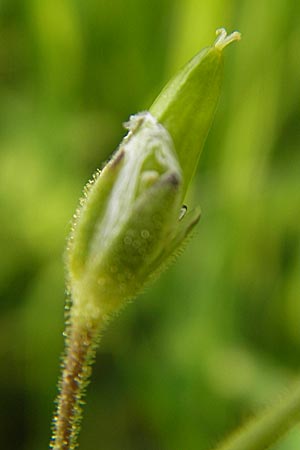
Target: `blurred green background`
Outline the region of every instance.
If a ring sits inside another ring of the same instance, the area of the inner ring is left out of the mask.
[[[115,148],[124,134],[121,124],[130,114],[147,108],[172,74],[202,47],[213,43],[215,29],[223,25],[230,31],[237,29],[243,33],[243,40],[225,50],[224,87],[217,114],[194,181],[188,205],[201,204],[203,215],[194,238],[179,261],[110,325],[102,341],[89,390],[81,438],[81,448],[87,450],[207,450],[288,386],[299,374],[300,358],[300,0],[153,0],[149,1],[131,0],[0,0],[0,199],[1,217],[0,240],[1,251],[0,270],[0,447],[7,450],[39,450],[47,447],[63,341],[64,269],[62,255],[72,216],[84,184]],[[300,430],[295,430],[275,448],[282,450],[300,449]]]

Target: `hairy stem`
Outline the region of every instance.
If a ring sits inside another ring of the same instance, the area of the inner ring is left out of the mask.
[[[264,450],[269,448],[295,425],[300,422],[300,382],[298,381],[293,388],[280,399],[277,404],[271,406],[247,424],[238,432],[233,434],[227,441],[216,448],[215,450]]]
[[[77,440],[80,429],[85,392],[91,373],[91,366],[94,359],[96,349],[98,330],[81,326],[80,328],[75,326],[69,325],[66,334],[66,349],[64,358],[62,364],[62,374],[59,386],[59,394],[57,400],[57,407],[53,422],[53,429],[50,447],[54,450],[74,450],[77,446]]]

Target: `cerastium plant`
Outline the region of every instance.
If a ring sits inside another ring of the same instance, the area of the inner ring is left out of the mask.
[[[227,36],[225,29],[219,29],[214,44],[198,53],[167,85],[148,111],[133,115],[125,125],[128,133],[111,159],[86,187],[78,209],[75,214],[66,254],[67,284],[69,295],[66,311],[65,350],[62,363],[62,372],[50,446],[56,450],[70,450],[76,448],[82,413],[82,407],[86,388],[100,335],[107,322],[130,300],[134,298],[149,281],[155,278],[176,254],[201,216],[198,208],[186,213],[182,206],[188,185],[194,173],[198,159],[214,115],[220,92],[222,76],[223,50],[229,43],[241,39],[238,31]],[[241,450],[247,447],[225,447]],[[249,448],[262,449],[266,447],[259,446]]]

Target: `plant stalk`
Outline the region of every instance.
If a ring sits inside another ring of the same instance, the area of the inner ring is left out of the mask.
[[[85,392],[88,384],[91,373],[91,366],[95,356],[97,340],[99,334],[98,329],[90,329],[84,326],[79,327],[69,324],[66,331],[65,346],[66,350],[62,363],[62,373],[59,385],[59,393],[56,401],[57,407],[53,420],[53,425],[52,436],[50,446],[53,450],[74,450],[77,446],[77,441],[81,423]]]

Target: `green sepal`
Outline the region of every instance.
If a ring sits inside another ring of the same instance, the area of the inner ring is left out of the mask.
[[[134,205],[128,220],[117,237],[113,241],[107,252],[101,255],[92,263],[97,277],[101,274],[101,279],[106,279],[107,287],[115,301],[122,301],[135,297],[147,280],[156,261],[162,250],[170,241],[177,223],[177,219],[180,208],[179,204],[181,181],[176,172],[168,172],[160,177],[158,181],[142,194]]]
[[[150,272],[151,272],[149,279],[149,281],[153,281],[165,270],[171,265],[184,250],[192,234],[192,232],[199,221],[201,216],[201,212],[200,207],[197,207],[185,215],[185,216],[182,220],[178,219],[175,230],[176,230],[176,234],[172,238],[168,244],[163,250],[159,257],[155,260]]]
[[[83,196],[80,201],[80,205],[77,209],[73,217],[73,223],[71,232],[68,241],[66,256],[68,272],[72,274],[76,278],[82,275],[86,261],[89,256],[90,247],[97,223],[103,219],[111,191],[121,168],[123,157],[122,151],[106,165],[102,171],[96,172],[93,179],[89,181],[85,187]]]

